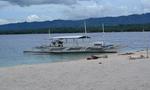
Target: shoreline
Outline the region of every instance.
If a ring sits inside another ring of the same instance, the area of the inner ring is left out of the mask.
[[[69,60],[64,61],[66,60],[62,61],[54,62],[45,63],[41,63],[31,64],[22,64],[10,66],[4,66],[0,67],[0,69],[5,68],[11,68],[20,67],[33,66],[42,65],[55,64],[67,63],[72,62],[76,62],[85,61],[89,61],[87,59],[88,57],[84,58],[83,58],[72,60],[69,61]],[[95,53],[97,54],[92,54],[90,55],[101,56],[106,56],[104,55],[110,56],[113,57],[111,56],[116,56],[117,54],[117,57],[120,56],[120,54],[122,57],[127,56],[129,57],[131,55],[121,55],[122,54],[126,54],[130,53],[137,54],[137,55],[142,54],[143,55],[144,54],[145,56],[146,51],[142,49],[142,50],[129,51],[125,52],[121,53],[123,52],[119,53],[108,53],[104,54],[106,53],[101,54]],[[97,60],[92,60],[95,61],[100,59],[95,59]],[[149,55],[150,57],[150,52]],[[110,57],[107,58],[109,59]]]
[[[42,34],[40,35],[45,34],[49,34],[47,33],[15,33],[17,34],[11,33],[8,33],[4,34],[0,34],[0,36],[4,36],[13,35],[39,35]],[[121,32],[122,31],[117,31],[113,32],[111,31],[109,32],[104,32],[107,33],[140,33],[144,31],[127,31]],[[64,33],[51,33],[54,34],[73,34],[75,32],[68,33],[62,32]],[[82,34],[81,33],[83,32],[76,32],[75,34]],[[101,32],[88,32],[91,33],[103,33]],[[145,31],[146,32],[150,32],[150,31]]]
[[[101,58],[93,60],[89,60],[83,59],[75,61],[50,63],[43,64],[23,65],[11,67],[8,67],[0,68],[0,90],[100,90],[98,89],[105,90],[149,90],[150,86],[150,74],[149,70],[150,66],[150,59],[143,58],[139,59],[130,60],[128,56],[136,56],[145,55],[146,51],[141,51],[137,52],[133,52],[136,54],[125,53],[127,54],[122,55],[117,53],[115,54],[108,55],[108,58]],[[98,55],[96,56],[100,56],[102,55]]]

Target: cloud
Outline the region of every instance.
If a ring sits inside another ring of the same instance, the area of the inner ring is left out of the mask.
[[[141,8],[142,6],[143,13],[150,11],[150,0],[141,0]]]
[[[6,1],[12,4],[15,4],[21,6],[26,6],[35,5],[48,4],[63,4],[68,5],[77,3],[77,0],[0,0],[1,1]]]
[[[64,11],[64,15],[69,17],[67,18],[70,19],[76,19],[74,20],[83,19],[90,18],[99,17],[114,16],[118,16],[122,14],[126,14],[125,15],[129,14],[128,11],[128,7],[122,6],[118,7],[120,6],[117,7],[112,3],[104,1],[99,2],[92,0],[94,1],[90,0],[92,1],[83,1],[77,2],[79,3],[71,6],[68,6]]]
[[[9,3],[4,1],[0,1],[0,8],[1,10],[4,6],[5,7],[9,6]]]
[[[0,17],[0,25],[12,23],[16,23],[18,21],[6,19],[1,19]]]
[[[19,20],[9,19],[4,19],[0,18],[0,25],[12,23],[17,23],[26,21],[27,22],[31,22],[40,21],[44,21],[42,18],[37,15],[30,15],[26,17],[26,19]]]
[[[31,15],[27,17],[26,20],[28,22],[41,21],[42,19],[37,15]]]
[[[4,19],[0,19],[0,25],[4,24],[8,24],[9,22],[9,21]]]
[[[90,18],[100,17],[113,16],[117,16],[135,14],[140,14],[144,12],[149,12],[150,10],[150,0],[141,0],[141,3],[140,0],[113,0],[115,1],[109,0],[0,0],[0,16],[1,20],[3,18],[0,23],[7,23],[11,21],[6,19],[9,19],[21,22],[27,21],[28,22],[36,21],[53,20],[59,19],[72,20],[76,20]],[[13,11],[12,13],[12,8],[14,8]]]
[[[64,16],[69,16],[65,18],[68,19],[81,19],[92,18],[99,17],[116,16],[126,15],[135,14],[140,14],[142,13],[141,4],[142,3],[138,2],[135,3],[136,0],[127,1],[117,0],[113,2],[110,1],[112,0],[99,0],[99,1],[94,0],[91,0],[87,1],[81,1],[74,5],[70,6],[67,7],[69,8],[64,9]],[[148,2],[150,0],[146,0],[145,1],[145,2],[147,1],[148,5],[147,6],[148,6],[150,6],[149,2],[148,4]],[[143,6],[146,6],[147,5],[145,5]],[[119,2],[116,2],[117,1]],[[148,13],[148,10],[147,11]]]
[[[0,18],[0,25],[8,24],[12,23],[16,23],[23,22],[25,21],[13,19],[6,19]]]

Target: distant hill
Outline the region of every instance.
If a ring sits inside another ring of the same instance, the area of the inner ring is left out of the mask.
[[[5,31],[10,31],[17,30],[21,32],[21,31],[28,30],[50,28],[68,28],[83,27],[83,21],[85,21],[86,20],[88,28],[89,27],[93,27],[100,26],[103,22],[106,25],[110,26],[117,25],[135,24],[146,24],[150,23],[150,13],[145,13],[147,14],[143,14],[139,15],[137,14],[126,16],[112,17],[96,18],[91,18],[83,20],[56,20],[52,21],[36,22],[29,22],[17,23],[2,25],[0,25],[0,32]]]

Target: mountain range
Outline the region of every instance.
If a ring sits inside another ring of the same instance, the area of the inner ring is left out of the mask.
[[[89,25],[89,27],[100,26],[103,22],[106,25],[118,25],[135,24],[146,24],[150,23],[150,13],[145,13],[147,14],[135,14],[126,16],[110,17],[96,18],[92,18],[80,20],[55,20],[51,21],[35,22],[30,22],[14,23],[10,24],[0,25],[0,31],[17,30],[21,31],[24,30],[37,29],[50,28],[57,28],[66,27],[64,28],[71,27],[83,27],[83,22],[86,21],[88,27]]]

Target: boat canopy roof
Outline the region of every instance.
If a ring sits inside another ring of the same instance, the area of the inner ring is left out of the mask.
[[[79,39],[90,38],[89,36],[60,36],[56,37],[52,37],[52,39]]]

